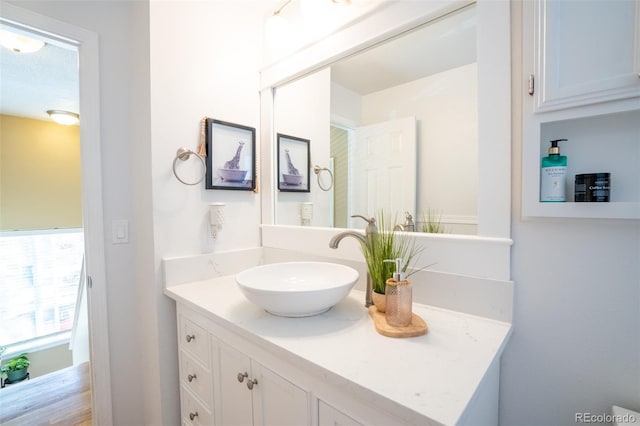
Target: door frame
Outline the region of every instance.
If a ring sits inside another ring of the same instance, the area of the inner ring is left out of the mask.
[[[113,424],[112,415],[111,380],[108,324],[104,230],[103,221],[100,122],[99,63],[99,47],[97,34],[70,24],[2,2],[0,10],[0,19],[3,23],[23,29],[51,40],[77,47],[79,60],[80,114],[82,121],[80,128],[83,223],[85,239],[85,261],[88,295],[89,329],[90,339],[92,420],[94,425],[109,425]]]

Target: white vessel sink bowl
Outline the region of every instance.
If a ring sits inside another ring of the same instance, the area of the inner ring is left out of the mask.
[[[354,269],[344,265],[325,262],[285,262],[263,265],[251,268],[237,274],[236,281],[240,289],[247,299],[274,315],[289,317],[303,317],[316,315],[326,311],[346,297],[357,280],[360,274]]]

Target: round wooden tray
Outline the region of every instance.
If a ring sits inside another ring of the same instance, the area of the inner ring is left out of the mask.
[[[369,306],[369,314],[372,318],[377,332],[382,335],[389,337],[399,338],[414,337],[423,335],[428,332],[428,327],[426,323],[422,318],[415,314],[412,314],[412,321],[410,325],[403,327],[390,326],[387,322],[384,313],[379,312],[375,306]]]

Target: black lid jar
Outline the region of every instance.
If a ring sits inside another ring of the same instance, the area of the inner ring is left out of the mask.
[[[579,174],[575,176],[575,202],[609,202],[610,198],[610,173],[591,173],[589,174]]]

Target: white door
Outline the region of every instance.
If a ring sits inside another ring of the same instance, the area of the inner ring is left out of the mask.
[[[352,203],[350,215],[358,214],[370,217],[376,216],[381,210],[402,219],[402,212],[408,211],[416,218],[416,173],[417,153],[416,118],[412,116],[356,128],[353,161],[351,168],[353,177],[350,191]],[[349,227],[363,228],[365,224],[362,220],[350,218]]]
[[[259,381],[253,390],[254,412],[255,424],[267,426],[298,426],[310,424],[309,396],[307,392],[256,362],[252,361],[253,376]]]
[[[251,361],[248,357],[235,349],[220,342],[219,349],[220,387],[219,385],[220,411],[219,416],[222,425],[250,426],[253,424],[252,403],[252,394],[247,385],[248,380],[254,379],[251,375]]]

